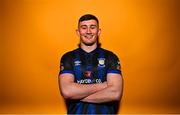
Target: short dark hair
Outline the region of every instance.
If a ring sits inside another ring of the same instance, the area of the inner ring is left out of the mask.
[[[91,14],[86,14],[82,16],[79,18],[78,24],[83,21],[90,20],[95,20],[99,26],[99,21],[97,17]]]

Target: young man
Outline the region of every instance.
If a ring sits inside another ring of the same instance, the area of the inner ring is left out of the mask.
[[[118,57],[113,53],[107,50],[100,48],[99,37],[101,30],[99,27],[99,23],[98,19],[94,16],[90,14],[86,14],[79,19],[77,33],[80,38],[79,48],[74,50],[67,53],[62,56],[61,61],[59,77],[59,82],[60,90],[62,95],[66,100],[67,107],[68,111],[68,114],[116,114],[118,109],[118,103],[121,99],[123,87],[123,82],[121,74],[120,63]]]

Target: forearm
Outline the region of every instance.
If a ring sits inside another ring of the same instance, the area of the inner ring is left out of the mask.
[[[61,88],[64,98],[73,99],[81,99],[86,97],[92,94],[105,88],[106,86],[107,88],[107,84],[106,83],[94,84],[84,84],[72,83],[68,83],[62,90]]]
[[[116,89],[112,86],[108,86],[108,87],[102,90],[88,96],[81,100],[81,101],[86,102],[96,103],[100,103],[114,101],[120,100],[122,95],[122,88],[121,88],[118,90]]]

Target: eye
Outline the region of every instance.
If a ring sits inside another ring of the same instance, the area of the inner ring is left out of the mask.
[[[81,29],[87,29],[87,26],[83,26],[85,25],[81,26]]]
[[[98,27],[95,25],[91,25],[90,28],[92,29],[96,29]]]

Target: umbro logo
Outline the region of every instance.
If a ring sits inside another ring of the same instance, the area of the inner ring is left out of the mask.
[[[78,60],[74,62],[75,66],[77,66],[81,65],[81,61]]]

